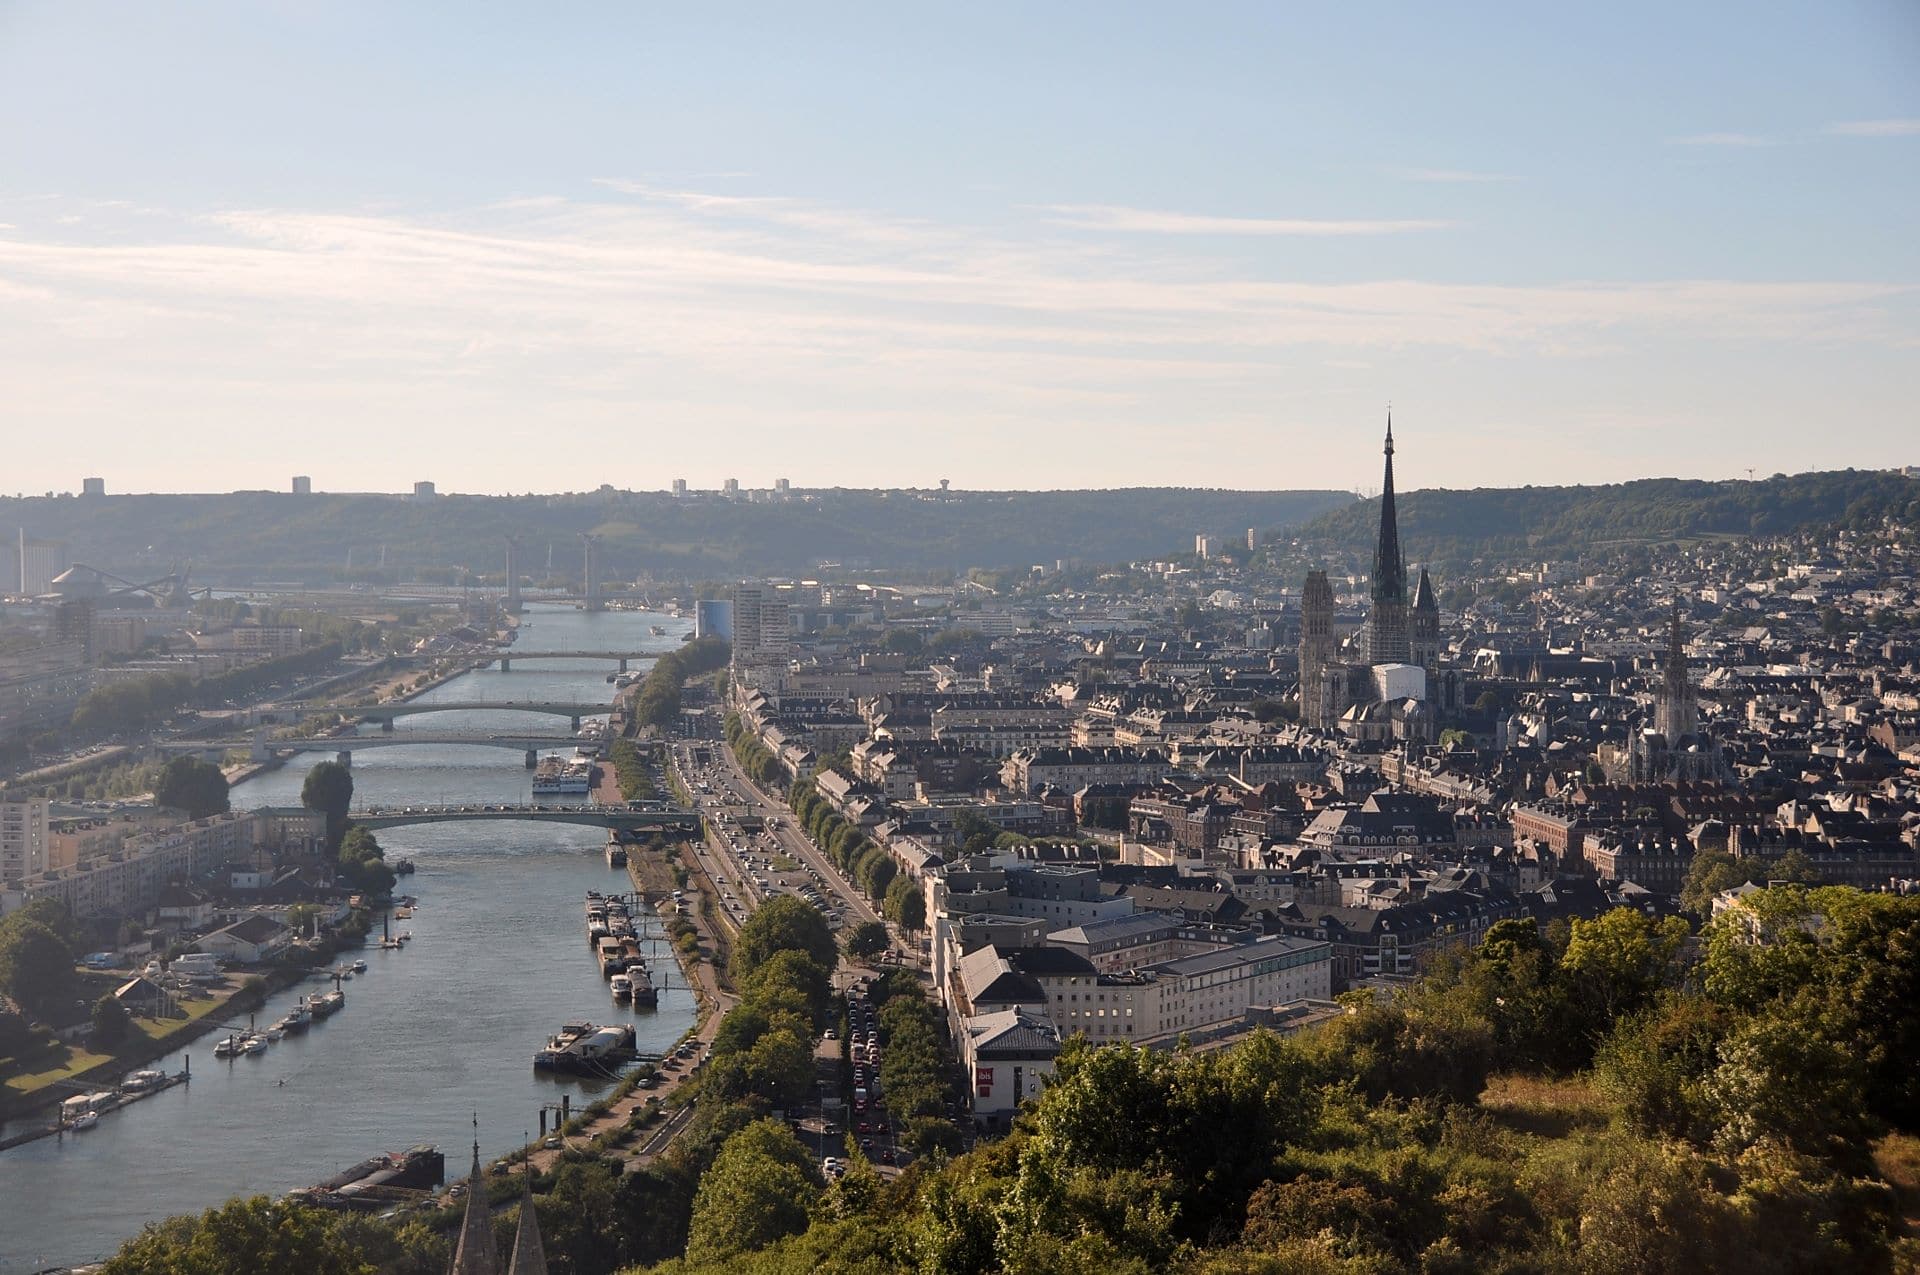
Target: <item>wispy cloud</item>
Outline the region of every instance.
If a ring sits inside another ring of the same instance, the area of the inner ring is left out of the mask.
[[[1262,242],[1241,243],[1245,261],[1199,252],[1178,236],[1090,243],[1042,229],[997,230],[775,196],[727,196],[609,185],[606,199],[505,201],[440,215],[247,208],[58,228],[50,216],[0,238],[0,383],[29,387],[33,415],[77,423],[152,417],[202,422],[217,401],[234,429],[300,401],[315,419],[350,419],[382,432],[458,409],[506,427],[536,419],[697,421],[703,434],[817,417],[912,450],[897,423],[1004,430],[1004,437],[1059,442],[1129,423],[1187,420],[1201,403],[1214,421],[1257,417],[1294,369],[1402,365],[1421,352],[1495,358],[1586,359],[1720,342],[1808,350],[1851,344],[1909,347],[1920,334],[1915,288],[1896,283],[1679,280],[1482,283],[1358,277],[1336,282],[1276,278]]]
[[[1444,220],[1416,219],[1324,219],[1236,217],[1103,205],[1044,205],[1051,222],[1072,227],[1122,232],[1177,235],[1301,236],[1306,237],[1374,236],[1448,229],[1457,223]]]
[[[1453,169],[1429,168],[1412,168],[1399,171],[1402,180],[1418,183],[1445,184],[1505,183],[1521,180],[1516,176],[1507,174]]]
[[[1740,132],[1708,132],[1669,138],[1668,142],[1673,145],[1744,148],[1760,148],[1779,145],[1778,139],[1762,135]]]
[[[1853,137],[1899,137],[1920,135],[1920,118],[1887,118],[1880,119],[1837,122],[1828,127],[1827,132],[1835,135]]]

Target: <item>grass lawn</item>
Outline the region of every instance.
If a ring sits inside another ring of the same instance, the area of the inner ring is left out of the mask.
[[[177,1030],[191,1021],[202,1018],[223,1008],[227,1001],[219,997],[177,1001],[177,1007],[185,1014],[184,1018],[155,1019],[136,1017],[133,1021],[134,1027],[151,1038],[163,1037]]]
[[[110,1055],[92,1053],[74,1046],[67,1046],[63,1063],[41,1071],[13,1076],[4,1082],[4,1087],[11,1092],[22,1096],[36,1092],[50,1085],[73,1077],[110,1059]]]

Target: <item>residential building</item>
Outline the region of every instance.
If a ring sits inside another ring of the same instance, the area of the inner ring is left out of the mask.
[[[0,799],[0,882],[10,883],[47,871],[51,846],[50,802],[44,799]]]

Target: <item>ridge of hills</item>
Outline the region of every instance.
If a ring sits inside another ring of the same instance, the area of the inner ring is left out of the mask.
[[[1614,484],[1508,488],[1420,489],[1396,493],[1399,534],[1409,558],[1426,562],[1460,562],[1480,555],[1582,549],[1603,545],[1790,534],[1828,525],[1864,527],[1890,517],[1910,522],[1920,521],[1920,480],[1887,470],[1838,470],[1774,476],[1754,481],[1651,478]],[[1300,530],[1299,535],[1364,552],[1377,534],[1380,501],[1377,497],[1353,502],[1323,513]]]
[[[513,496],[443,495],[422,499],[394,495],[260,492],[194,495],[124,495],[0,499],[0,528],[67,542],[72,560],[125,575],[191,560],[196,580],[301,579],[311,582],[347,577],[348,555],[361,573],[385,555],[390,576],[424,579],[463,568],[484,574],[503,572],[506,536],[522,536],[522,573],[542,574],[550,551],[556,576],[578,576],[581,532],[602,536],[600,558],[609,579],[644,571],[691,576],[805,573],[826,562],[913,571],[1020,567],[1066,559],[1099,564],[1190,551],[1197,531],[1233,535],[1291,527],[1356,498],[1336,491],[1237,492],[1212,489],[1147,488],[1048,492],[833,489],[797,490],[785,501],[602,490],[586,494]]]

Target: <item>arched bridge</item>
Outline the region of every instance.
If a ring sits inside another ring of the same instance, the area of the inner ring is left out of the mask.
[[[642,809],[617,806],[570,806],[537,805],[500,805],[373,807],[351,811],[352,823],[374,829],[413,824],[479,820],[511,820],[596,826],[644,833],[654,831],[678,833],[698,832],[702,821],[697,811]]]
[[[179,740],[154,744],[155,749],[168,752],[198,754],[214,761],[230,752],[245,751],[256,761],[268,761],[280,752],[335,752],[342,763],[350,765],[352,752],[373,748],[422,745],[465,745],[506,748],[523,751],[528,769],[534,766],[540,749],[571,749],[580,742],[571,734],[514,734],[430,733],[421,730],[370,735],[325,736],[275,739],[262,737],[221,740]]]
[[[458,702],[434,701],[415,701],[363,704],[328,705],[322,711],[378,722],[386,729],[391,729],[393,722],[400,718],[433,713],[468,711],[514,711],[570,718],[576,730],[582,718],[610,713],[611,705],[607,702],[546,701],[539,700],[481,700]]]

